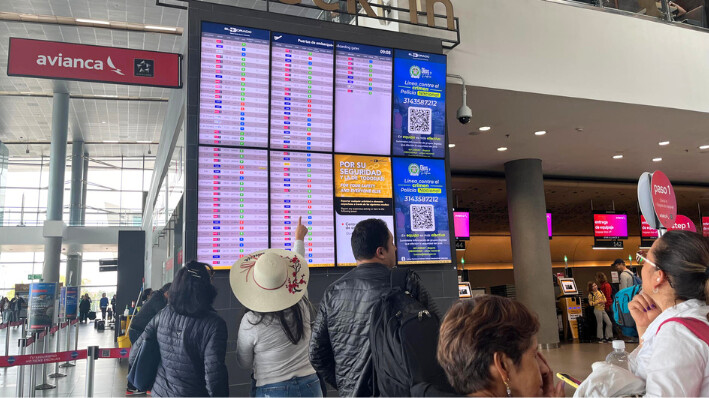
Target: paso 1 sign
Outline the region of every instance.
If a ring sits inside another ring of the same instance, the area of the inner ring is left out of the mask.
[[[10,38],[10,44],[7,75],[12,76],[19,76],[99,82],[177,88],[181,87],[181,54],[67,43],[17,38]]]
[[[657,218],[664,227],[668,229],[675,225],[677,213],[677,207],[675,193],[671,183],[667,176],[662,171],[656,171],[652,174],[651,183],[651,191],[652,201]]]

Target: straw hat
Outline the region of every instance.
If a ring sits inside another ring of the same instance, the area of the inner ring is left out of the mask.
[[[260,312],[277,312],[288,308],[300,301],[306,290],[309,279],[309,268],[304,258],[294,252],[280,249],[268,249],[252,253],[242,258],[235,263],[230,272],[230,282],[232,290],[239,301],[250,310]]]

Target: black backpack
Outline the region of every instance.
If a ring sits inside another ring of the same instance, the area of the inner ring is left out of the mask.
[[[436,314],[428,310],[411,292],[414,288],[410,283],[417,278],[410,270],[394,269],[391,273],[391,287],[371,309],[369,335],[371,351],[371,357],[355,390],[355,395],[390,396],[413,396],[412,389],[416,385],[418,390],[436,391],[436,395],[454,391],[448,383],[444,372],[436,358],[440,322]],[[428,385],[432,388],[421,388]]]

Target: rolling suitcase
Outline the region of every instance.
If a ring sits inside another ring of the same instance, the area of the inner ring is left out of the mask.
[[[88,314],[88,315],[89,320],[93,320],[92,321],[96,319],[96,312],[94,311],[90,311]]]
[[[105,321],[103,320],[97,320],[96,323],[96,327],[98,331],[104,331],[105,329]]]

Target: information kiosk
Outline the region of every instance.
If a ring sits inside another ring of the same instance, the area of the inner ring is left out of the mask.
[[[557,277],[558,283],[560,289],[560,293],[558,297],[558,307],[561,311],[563,322],[564,340],[568,340],[570,335],[574,339],[578,340],[579,336],[578,322],[577,319],[583,316],[581,301],[581,297],[574,279],[573,278]]]

